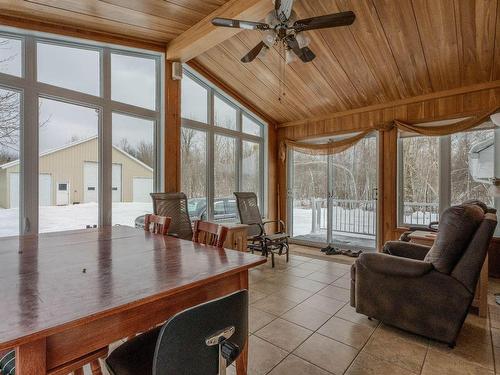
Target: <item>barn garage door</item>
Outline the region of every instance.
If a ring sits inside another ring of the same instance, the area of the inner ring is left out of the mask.
[[[84,202],[98,202],[98,164],[95,162],[84,162]],[[113,202],[120,202],[122,193],[122,170],[120,164],[113,164],[112,169],[112,198]]]
[[[50,174],[39,174],[39,206],[48,206],[52,205],[51,195],[52,189],[52,183]],[[19,173],[9,173],[10,184],[9,188],[10,200],[10,208],[15,208],[19,207],[19,195],[20,177]]]
[[[153,180],[150,178],[133,177],[133,202],[143,202],[150,203],[151,201],[150,193],[153,192]]]

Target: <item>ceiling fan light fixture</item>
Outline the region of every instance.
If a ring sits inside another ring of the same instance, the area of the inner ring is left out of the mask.
[[[299,46],[301,49],[308,46],[310,44],[311,40],[309,37],[304,35],[300,33],[299,33],[295,36]]]
[[[261,60],[265,59],[269,51],[269,47],[267,45],[263,47],[257,56],[257,58],[261,59]]]
[[[293,63],[293,62],[297,61],[297,57],[294,52],[290,49],[286,49],[285,54],[285,60],[287,64]]]
[[[267,47],[271,47],[275,42],[276,38],[276,34],[275,34],[274,30],[267,30],[263,32],[263,37],[262,41],[266,44]]]

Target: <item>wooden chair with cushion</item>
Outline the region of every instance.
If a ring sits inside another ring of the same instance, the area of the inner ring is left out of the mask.
[[[222,248],[227,236],[228,232],[228,228],[224,226],[215,224],[214,223],[206,222],[197,219],[194,223],[193,232],[193,236],[192,241],[197,243],[201,243],[218,247]]]
[[[167,235],[171,222],[171,217],[160,216],[152,214],[145,215],[144,230],[152,233],[157,234]]]

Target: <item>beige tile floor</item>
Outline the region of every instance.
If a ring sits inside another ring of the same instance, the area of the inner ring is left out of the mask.
[[[249,280],[250,299],[249,318],[249,375],[327,375],[331,374],[368,375],[432,375],[500,375],[500,306],[495,305],[492,293],[500,292],[500,281],[490,280],[489,318],[483,319],[469,313],[454,350],[445,345],[395,329],[357,314],[349,304],[349,265],[292,254],[289,263],[285,263],[284,257],[278,257],[275,269],[271,268],[270,262],[250,271]],[[236,374],[232,365],[227,373]]]

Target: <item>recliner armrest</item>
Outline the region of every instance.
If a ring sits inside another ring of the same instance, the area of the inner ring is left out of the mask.
[[[357,263],[373,272],[394,276],[409,277],[421,277],[434,269],[433,265],[430,263],[412,259],[399,257],[380,253],[364,253],[358,258]]]
[[[384,244],[383,251],[384,253],[396,256],[401,257],[418,260],[423,260],[430,249],[430,247],[428,246],[402,241],[389,241]]]

